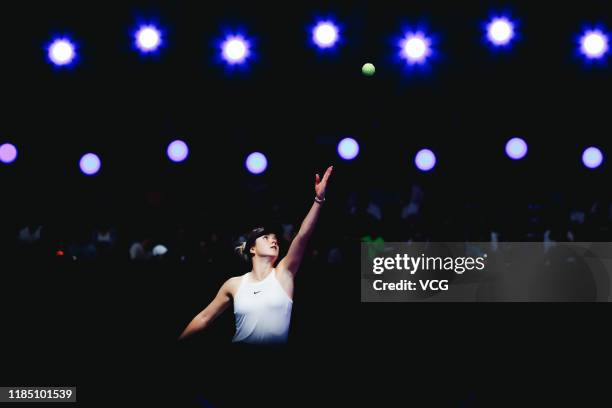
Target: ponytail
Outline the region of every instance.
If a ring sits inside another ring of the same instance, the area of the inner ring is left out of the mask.
[[[246,246],[247,242],[243,240],[242,244],[236,247],[235,250],[238,255],[246,261],[250,260],[249,259],[248,253],[246,249]]]

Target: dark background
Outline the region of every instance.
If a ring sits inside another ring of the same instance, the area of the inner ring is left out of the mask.
[[[291,405],[301,400],[322,404],[356,398],[379,406],[422,398],[436,406],[471,406],[486,400],[528,402],[527,391],[537,391],[541,398],[574,398],[583,402],[595,393],[572,387],[543,387],[544,380],[556,379],[570,383],[608,361],[607,305],[529,305],[359,304],[358,245],[365,235],[387,239],[488,240],[493,230],[506,240],[541,240],[547,228],[562,240],[569,229],[581,241],[610,241],[610,165],[606,162],[595,171],[585,169],[579,161],[584,148],[594,144],[609,154],[609,95],[612,90],[609,63],[587,64],[577,53],[577,38],[585,27],[599,23],[612,28],[612,18],[605,1],[553,2],[317,2],[265,4],[254,2],[208,3],[176,1],[111,4],[100,2],[28,2],[2,6],[0,30],[3,42],[1,140],[16,143],[20,154],[15,164],[0,167],[2,219],[2,312],[4,356],[1,381],[8,385],[77,385],[82,404],[114,400],[109,388],[137,403],[164,397],[199,406],[230,406],[239,399],[248,402],[269,386],[283,391],[266,398]],[[225,279],[248,271],[231,255],[236,238],[256,225],[291,223],[298,227],[311,202],[313,178],[332,162],[335,166],[326,205],[297,284],[290,346],[281,350],[252,352],[227,346],[234,326],[228,311],[209,332],[177,346],[175,339],[188,321],[205,306]],[[404,28],[420,26],[435,35],[433,63],[425,70],[410,70],[394,58]],[[222,33],[238,28],[253,38],[254,57],[247,70],[228,71],[215,60]],[[55,255],[104,227],[112,227],[119,238],[110,255],[75,261]],[[498,10],[518,19],[516,43],[507,51],[492,50],[484,43],[482,23]],[[336,52],[320,54],[309,42],[309,28],[316,18],[332,16],[341,24],[342,41]],[[158,23],[164,30],[164,47],[157,57],[143,57],[131,48],[132,28],[140,21]],[[67,34],[76,40],[79,59],[75,67],[59,71],[46,62],[45,46],[54,34]],[[129,244],[144,237],[170,247],[168,258],[140,264],[128,261]],[[35,248],[21,248],[14,237],[29,222],[45,226],[43,242]],[[397,216],[416,184],[425,192],[419,216],[407,221]],[[264,176],[248,175],[242,162],[253,150],[265,151],[270,164]],[[358,139],[362,153],[352,162],[342,162],[335,153],[338,140],[348,136]],[[186,163],[172,164],[165,157],[166,144],[177,138],[187,141],[191,153]],[[512,162],[503,155],[506,140],[522,136],[530,146],[526,160]],[[426,175],[414,169],[413,156],[423,146],[434,149],[439,163]],[[102,159],[101,173],[85,178],[77,168],[81,154],[94,150]],[[368,216],[365,209],[373,201],[384,210],[380,221]],[[364,62],[374,62],[378,73],[369,79],[359,72]],[[572,225],[568,216],[577,211],[586,213],[585,225]],[[341,248],[342,261],[328,262],[329,249]],[[203,242],[215,249],[205,257],[196,249]]]

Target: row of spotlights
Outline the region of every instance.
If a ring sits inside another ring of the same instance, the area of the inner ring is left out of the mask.
[[[344,160],[351,161],[359,155],[359,144],[354,138],[344,138],[337,144],[337,154]],[[428,172],[434,168],[437,160],[434,151],[425,148],[418,151],[413,162],[420,171]],[[183,140],[175,140],[168,145],[166,154],[172,162],[178,163],[186,160],[189,154],[189,148]],[[246,158],[245,165],[249,172],[253,174],[261,174],[268,168],[268,160],[262,152],[253,152]],[[523,139],[516,137],[507,141],[505,148],[506,155],[513,160],[523,159],[527,154],[527,144]],[[88,153],[82,156],[79,166],[82,172],[87,175],[96,174],[101,168],[101,159],[95,153]],[[600,166],[603,161],[603,153],[599,148],[592,146],[584,150],[582,156],[582,162],[587,168],[594,169]],[[13,163],[17,158],[17,149],[12,143],[5,143],[0,146],[0,162],[6,164]]]
[[[406,32],[399,40],[399,56],[409,64],[424,64],[433,53],[432,42],[432,37],[422,30]],[[244,34],[228,34],[219,44],[221,58],[229,65],[244,64],[251,55],[251,41]],[[506,16],[499,16],[491,19],[485,25],[485,36],[488,42],[496,47],[508,47],[516,37],[516,23]],[[608,53],[608,35],[601,29],[585,29],[579,39],[579,50],[587,59],[601,59]],[[152,24],[138,26],[134,33],[134,42],[135,48],[144,54],[153,54],[160,50],[164,42],[164,36],[162,30]],[[340,27],[333,20],[321,20],[314,25],[311,32],[313,45],[324,51],[332,49],[339,43],[341,38]],[[75,42],[67,37],[57,37],[48,45],[48,58],[50,62],[59,67],[68,66],[77,60],[77,52]]]

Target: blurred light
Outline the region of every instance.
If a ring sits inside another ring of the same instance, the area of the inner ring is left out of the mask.
[[[135,43],[137,48],[143,53],[151,53],[156,51],[160,46],[162,42],[162,37],[161,33],[155,26],[151,25],[142,25],[138,30],[135,35]]]
[[[152,250],[152,255],[155,256],[161,256],[165,255],[168,251],[168,248],[163,245],[159,244],[160,245],[156,245]]]
[[[86,175],[93,175],[97,173],[101,167],[101,163],[99,158],[96,154],[90,153],[86,153],[81,159],[79,164],[82,172]]]
[[[608,49],[608,37],[600,30],[587,30],[580,39],[580,49],[583,55],[589,59],[600,59],[607,53]]]
[[[15,161],[17,157],[17,150],[15,146],[9,143],[5,143],[0,146],[0,160],[2,163],[9,164]]]
[[[76,55],[75,46],[68,38],[57,38],[49,45],[48,50],[48,57],[51,62],[55,65],[59,67],[66,66],[70,65],[75,59]]]
[[[339,38],[339,29],[333,22],[328,20],[328,21],[319,21],[312,31],[313,35],[312,36],[313,41],[318,47],[322,49],[329,48],[333,47],[337,42]]]
[[[239,35],[230,35],[222,42],[221,47],[222,53],[222,57],[228,64],[232,65],[239,64],[243,64],[247,59],[250,55],[250,43],[243,36]]]
[[[603,160],[603,155],[600,149],[596,147],[590,147],[585,149],[582,155],[582,159],[583,163],[587,168],[594,169],[598,167],[602,164]]]
[[[422,149],[416,154],[415,159],[415,163],[418,169],[425,172],[429,171],[435,167],[436,163],[436,159],[435,155],[431,150],[427,149]]]
[[[187,157],[189,153],[189,149],[186,143],[180,140],[175,140],[169,144],[167,150],[167,154],[170,160],[174,162],[180,162],[184,161]]]
[[[426,37],[424,33],[419,31],[415,33],[407,33],[403,39],[399,42],[400,50],[400,57],[404,59],[409,65],[418,64],[424,64],[429,56],[432,54],[431,45],[431,38]]]
[[[487,26],[487,38],[493,45],[498,46],[504,46],[509,44],[512,40],[514,36],[514,25],[508,18],[504,17],[499,17],[497,18],[493,18]]]
[[[343,138],[339,143],[337,149],[338,153],[342,159],[347,160],[351,160],[355,158],[359,153],[359,146],[356,140],[352,138]]]
[[[524,158],[528,150],[526,142],[520,138],[516,137],[511,139],[506,143],[505,150],[508,157],[514,160],[518,160]]]
[[[263,173],[266,169],[268,164],[265,155],[259,152],[253,152],[247,157],[246,162],[246,166],[249,172],[253,174],[259,174]]]

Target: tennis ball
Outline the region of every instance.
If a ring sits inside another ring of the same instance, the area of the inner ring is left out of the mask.
[[[362,67],[362,73],[366,76],[370,76],[374,75],[375,71],[375,68],[373,64],[369,63],[365,63]]]

